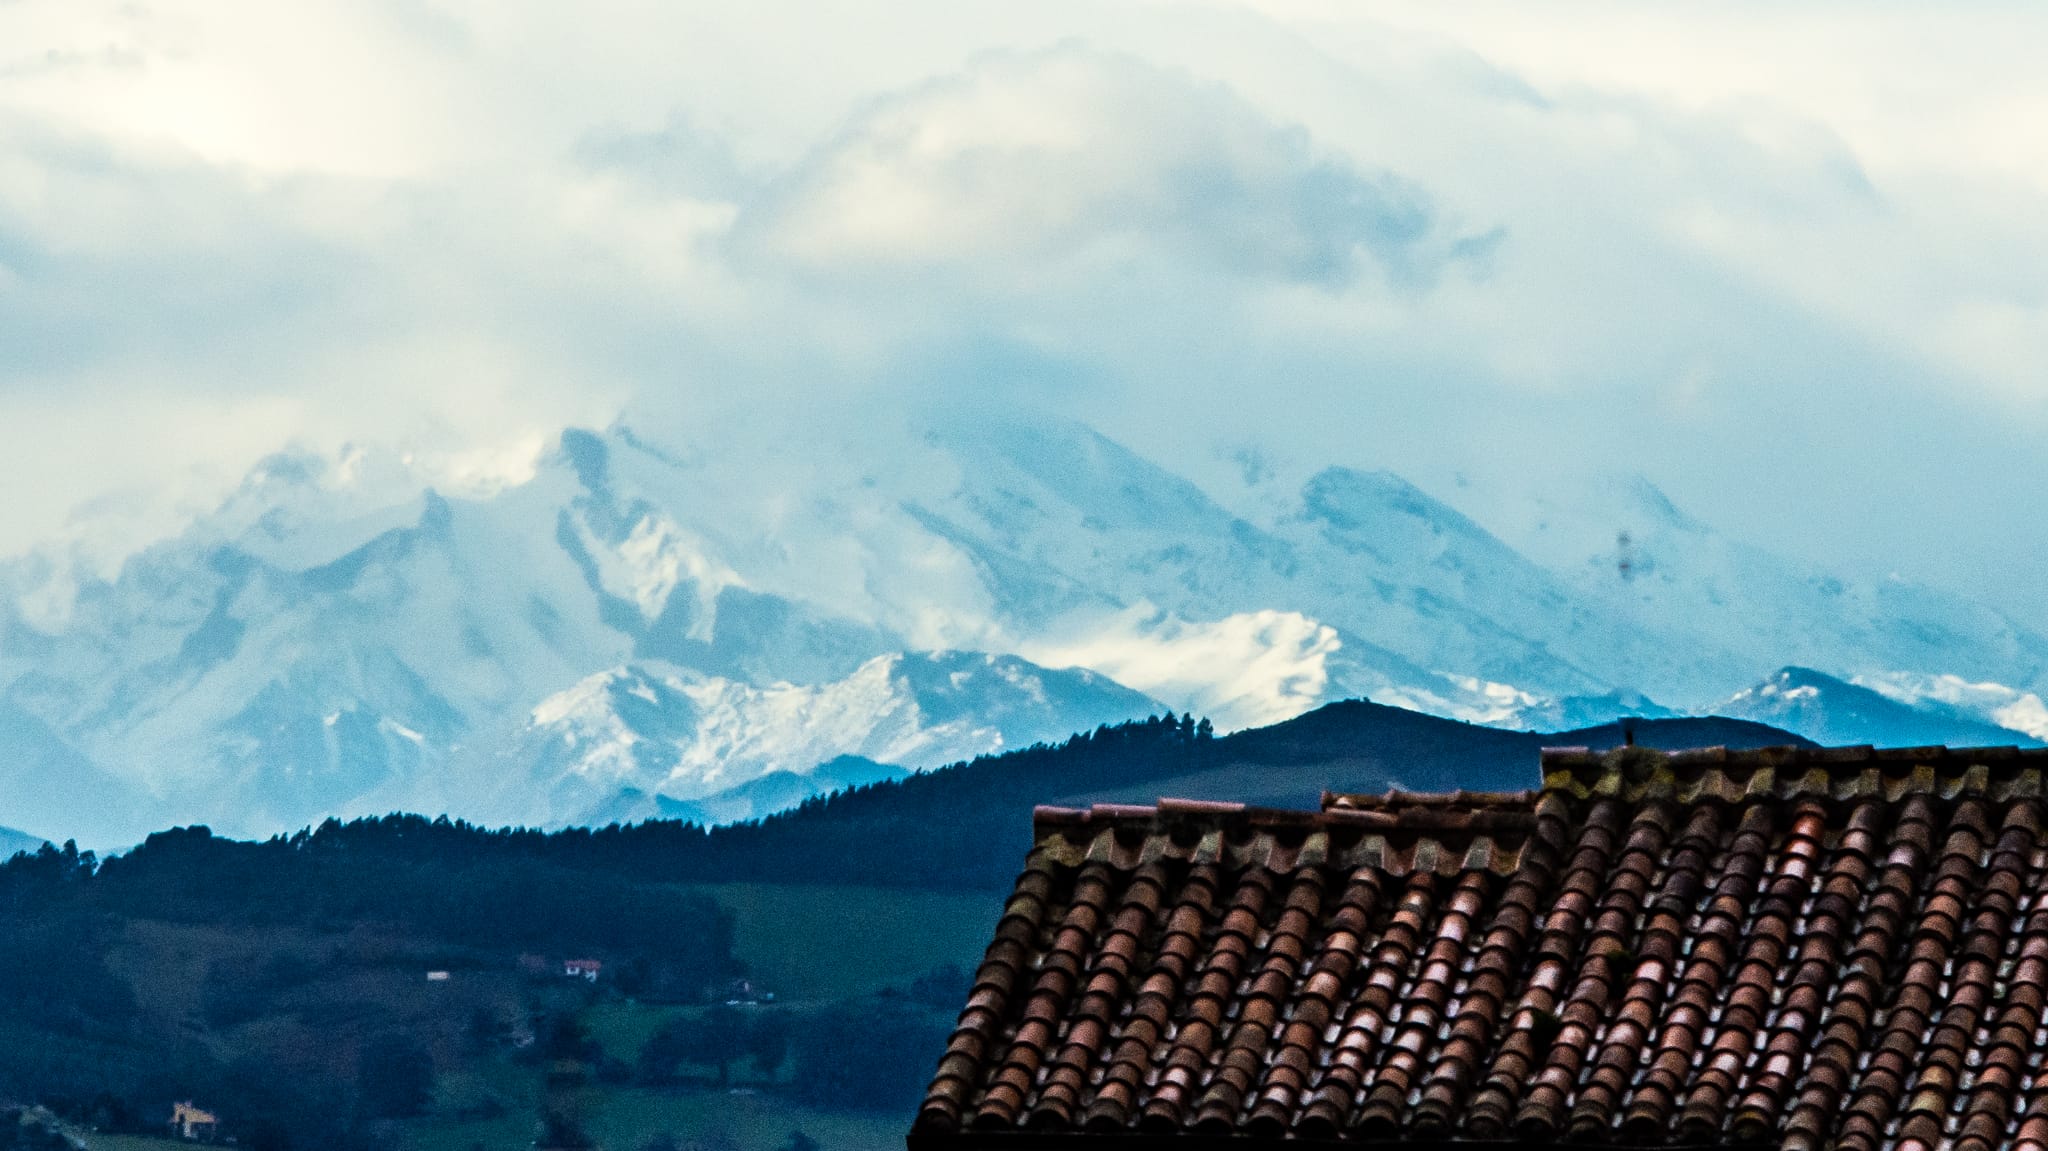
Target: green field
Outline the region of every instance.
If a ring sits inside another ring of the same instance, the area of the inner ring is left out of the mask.
[[[665,1092],[629,1087],[591,1089],[582,1115],[585,1129],[603,1151],[637,1151],[658,1134],[671,1135],[679,1145],[693,1145],[711,1151],[776,1151],[799,1129],[827,1151],[900,1151],[906,1124],[902,1117],[829,1114],[809,1110],[770,1094],[711,1092]],[[492,1151],[529,1147],[534,1132],[532,1115],[510,1115],[491,1121],[464,1123],[422,1121],[409,1126],[411,1151],[469,1151],[479,1145]]]
[[[531,1147],[545,1090],[539,1061],[503,1046],[479,1051],[463,1037],[473,1012],[487,1007],[503,1020],[519,1020],[544,1001],[568,1004],[603,1055],[585,1064],[588,1082],[571,1095],[573,1113],[604,1151],[640,1151],[659,1135],[695,1151],[778,1151],[799,1131],[826,1151],[894,1151],[901,1146],[907,1115],[822,1111],[788,1097],[795,1055],[770,1077],[742,1061],[732,1065],[732,1088],[714,1086],[709,1068],[686,1071],[687,1081],[670,1087],[599,1081],[598,1064],[634,1066],[647,1039],[672,1018],[704,1014],[708,1005],[637,1002],[600,987],[525,981],[507,968],[482,964],[460,969],[452,981],[429,985],[420,974],[429,961],[397,939],[361,932],[338,936],[255,926],[214,927],[135,919],[119,939],[109,963],[131,985],[153,1030],[189,1035],[226,1059],[244,1052],[282,1053],[294,1072],[352,1076],[354,1053],[367,1036],[392,1029],[420,1037],[432,1051],[438,1079],[431,1111],[401,1124],[403,1146],[416,1151],[514,1151]],[[774,997],[744,1010],[787,1017],[796,1031],[818,1013],[854,1009],[878,993],[901,992],[935,971],[974,969],[1002,904],[999,896],[848,887],[733,884],[698,888],[734,913],[734,952],[757,990]],[[223,957],[266,957],[283,952],[307,954],[311,981],[253,1001],[257,1014],[240,1022],[207,1024],[207,973]],[[91,1151],[159,1151],[191,1145],[162,1137],[75,1132]]]
[[[902,986],[921,974],[949,965],[970,971],[978,964],[1004,902],[999,894],[947,893],[854,887],[735,884],[702,888],[736,914],[735,955],[746,963],[755,981],[785,999],[823,999],[865,994],[887,986]]]
[[[907,1122],[903,1117],[829,1114],[808,1110],[772,1095],[699,1093],[679,1096],[629,1089],[606,1093],[594,1108],[588,1125],[592,1135],[609,1151],[635,1151],[653,1133],[665,1130],[707,1147],[722,1147],[737,1151],[772,1151],[786,1143],[792,1131],[801,1130],[828,1151],[900,1151]]]
[[[775,993],[776,1004],[759,1010],[785,1011],[906,986],[921,975],[946,967],[973,970],[1002,905],[998,897],[849,887],[736,884],[701,888],[735,914],[735,952],[758,987]],[[582,1124],[605,1151],[637,1151],[661,1133],[700,1151],[776,1151],[799,1129],[827,1151],[897,1151],[902,1145],[906,1116],[822,1112],[795,1103],[736,1067],[738,1089],[659,1089],[591,1083],[582,1093]],[[527,1148],[534,1132],[531,1110],[515,1110],[496,1119],[464,1121],[432,1117],[407,1124],[409,1146],[416,1151]],[[630,1063],[651,1034],[670,1019],[705,1009],[610,999],[596,1003],[582,1016],[590,1037],[610,1056]],[[442,1099],[451,1107],[486,1092],[508,1102],[539,1097],[533,1071],[496,1060],[442,1081]]]

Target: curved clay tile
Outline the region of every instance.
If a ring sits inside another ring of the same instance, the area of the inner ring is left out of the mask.
[[[1327,795],[1322,812],[1278,812],[1198,800],[1039,811],[1036,840],[939,1061],[912,1135],[913,1151],[982,1137],[1069,1132],[1445,1143],[1512,1139],[1637,1147],[1717,1145],[1848,1151],[2048,1149],[2048,752],[2010,749],[1710,749],[1668,754],[1633,747],[1604,755],[1572,748],[1546,753],[1541,793]]]

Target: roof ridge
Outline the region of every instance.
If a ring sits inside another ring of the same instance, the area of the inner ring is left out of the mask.
[[[1894,802],[1917,793],[1947,798],[1976,793],[1995,799],[2048,798],[2048,748],[1927,746],[1906,748],[1774,746],[1741,750],[1718,746],[1668,750],[1633,745],[1597,751],[1580,745],[1541,748],[1542,788],[1522,791],[1409,791],[1395,786],[1382,793],[1323,792],[1318,809],[1278,808],[1206,799],[1161,797],[1152,804],[1100,802],[1084,807],[1040,805],[1032,813],[1038,835],[1057,829],[1129,827],[1228,823],[1249,829],[1359,827],[1388,831],[1476,834],[1524,828],[1545,795],[1577,800],[1608,796],[1631,802],[1660,798],[1681,802],[1876,798]]]
[[[1539,793],[1532,789],[1509,791],[1480,791],[1464,789],[1435,792],[1415,792],[1397,788],[1391,788],[1383,793],[1350,793],[1325,790],[1321,798],[1321,807],[1324,811],[1354,809],[1417,809],[1458,807],[1489,808],[1530,805]]]
[[[1831,766],[1863,763],[1974,762],[2036,761],[2048,764],[2048,747],[2023,748],[2016,745],[1879,747],[1865,744],[1832,746],[1775,745],[1752,748],[1731,748],[1719,745],[1680,749],[1661,749],[1640,745],[1599,750],[1582,745],[1562,745],[1541,748],[1540,761],[1547,766],[1601,762],[1622,752],[1686,762],[1714,762],[1728,764],[1766,764],[1799,763]]]
[[[1455,793],[1481,802],[1458,805],[1396,801],[1393,805],[1334,806],[1324,810],[1269,808],[1211,801],[1162,799],[1154,806],[1103,802],[1086,807],[1040,806],[1034,809],[1034,856],[1075,866],[1091,860],[1134,866],[1143,858],[1170,856],[1188,861],[1227,860],[1290,870],[1305,858],[1344,862],[1347,867],[1370,866],[1398,875],[1422,871],[1452,874],[1465,870],[1513,871],[1524,845],[1538,832],[1538,795],[1534,792],[1506,793]],[[1552,809],[1553,820],[1562,815],[1561,805]]]
[[[1544,791],[1578,799],[1607,796],[1632,802],[1660,798],[1686,803],[1709,801],[1881,799],[1893,803],[1909,795],[1933,795],[1945,799],[1969,793],[1999,800],[2048,795],[2048,749],[2007,746],[1964,748],[1938,746],[1887,748],[1859,745],[1842,747],[1698,748],[1668,751],[1632,745],[1598,752],[1583,747],[1547,748],[1541,752]]]

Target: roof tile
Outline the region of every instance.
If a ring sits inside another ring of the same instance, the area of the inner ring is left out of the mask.
[[[2047,1146],[2048,844],[2041,843],[2047,752],[2008,748],[1706,750],[1546,751],[1542,792],[1326,795],[1322,812],[1279,812],[1202,800],[1038,810],[1036,839],[916,1121],[919,1139],[969,1129],[1252,1133],[1263,1137],[1618,1140],[1628,1143],[1777,1143],[1788,1150]]]

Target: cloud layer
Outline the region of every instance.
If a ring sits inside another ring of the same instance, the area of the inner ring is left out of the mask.
[[[776,183],[739,218],[734,239],[751,255],[807,275],[848,283],[891,277],[967,276],[991,292],[1029,292],[1048,276],[1085,288],[1135,267],[1176,264],[1193,277],[1303,283],[1341,289],[1368,267],[1399,283],[1427,279],[1452,245],[1436,242],[1426,199],[1385,173],[1368,174],[1340,156],[1318,156],[1306,131],[1271,120],[1220,84],[1070,44],[1026,55],[996,54],[961,72],[878,102]]]
[[[2048,240],[2035,225],[2048,194],[2048,154],[2031,128],[2048,83],[2015,46],[2039,42],[2048,18],[2025,14],[1578,7],[1537,17],[1516,6],[1320,5],[892,5],[887,20],[802,2],[718,12],[600,3],[580,11],[435,0],[296,4],[23,0],[0,7],[0,375],[1,481],[0,554],[72,541],[104,560],[169,527],[283,442],[389,441],[419,452],[476,452],[631,408],[669,419],[781,419],[872,404],[1055,408],[1093,421],[1240,502],[1328,462],[1395,468],[1517,536],[1526,491],[1607,468],[1640,471],[1730,533],[1825,561],[1946,581],[2048,625],[2048,535],[2035,527],[2048,477]]]

